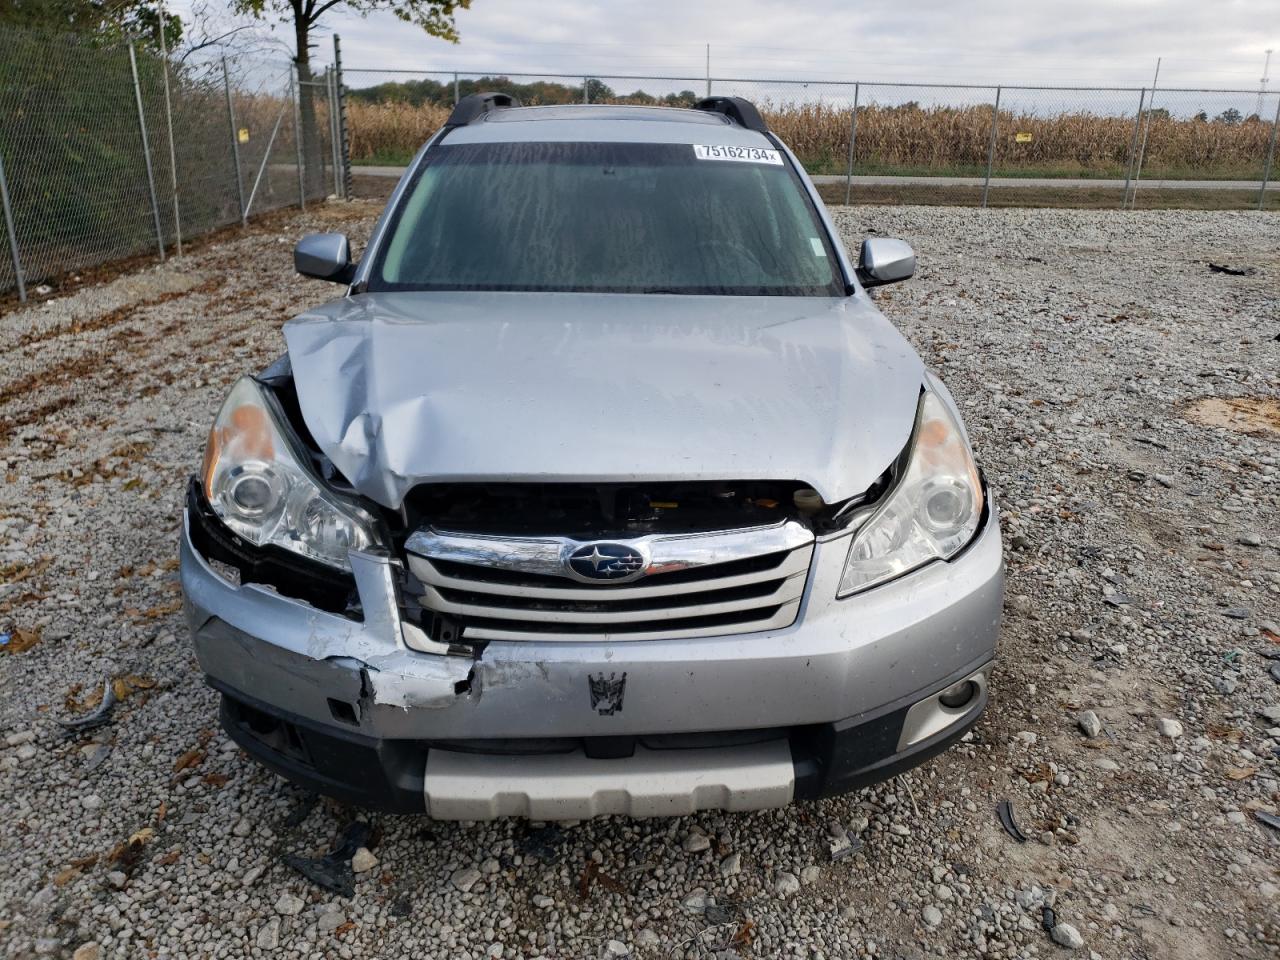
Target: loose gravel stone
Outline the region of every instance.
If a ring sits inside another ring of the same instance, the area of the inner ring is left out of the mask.
[[[326,801],[307,809],[301,792],[256,766],[217,727],[218,694],[206,686],[187,640],[174,561],[186,479],[197,467],[210,421],[231,383],[280,356],[280,322],[339,291],[295,276],[290,248],[303,233],[345,231],[360,251],[380,206],[356,200],[278,213],[165,261],[4,313],[0,333],[0,626],[41,630],[35,647],[0,654],[0,854],[5,956],[63,956],[90,940],[103,956],[235,960],[258,956],[411,957],[601,957],[613,940],[644,956],[719,957],[748,920],[752,956],[794,958],[981,956],[1002,960],[1052,954],[1043,907],[1073,918],[1099,957],[1196,955],[1271,960],[1280,946],[1270,829],[1255,816],[1276,807],[1280,690],[1267,672],[1280,614],[1280,464],[1274,424],[1280,364],[1280,220],[1273,213],[858,207],[832,213],[852,252],[865,235],[902,236],[916,247],[921,269],[910,282],[872,291],[882,310],[955,394],[999,512],[1006,550],[1008,596],[991,704],[970,735],[920,769],[852,794],[770,811],[634,821],[612,817],[575,824],[439,823],[416,817],[379,817],[378,863],[349,899],[333,897],[279,862],[283,852],[312,856],[333,848],[354,812]],[[109,726],[73,741],[53,725],[87,691],[133,674],[156,682],[118,707]],[[1032,842],[1020,845],[1000,830],[992,810],[1007,798]],[[1087,709],[1107,720],[1094,738],[1064,728]],[[834,863],[832,821],[859,842]],[[146,829],[137,858],[127,867],[110,856]],[[1207,262],[1255,266],[1254,277],[1213,274]],[[1158,734],[1158,719],[1177,717],[1188,732],[1174,741]],[[821,879],[801,886],[798,875],[821,860]],[[683,849],[694,833],[710,838],[705,851]],[[579,900],[587,862],[598,871]],[[680,908],[694,894],[702,913]]]
[[[930,905],[926,905],[922,912],[922,918],[925,924],[930,928],[939,926],[944,918],[941,912],[936,906]]]
[[[280,941],[280,922],[278,918],[272,918],[260,928],[255,939],[256,945],[262,950],[273,950],[279,947]]]
[[[645,950],[649,950],[660,946],[662,942],[661,936],[651,928],[647,927],[640,930],[635,937],[635,943],[637,947]]]
[[[1078,950],[1084,946],[1084,939],[1077,929],[1069,923],[1059,923],[1053,927],[1052,936],[1054,942],[1070,950]]]
[[[275,911],[280,914],[286,916],[295,916],[302,912],[305,906],[304,901],[291,893],[285,892],[280,895],[275,904]]]
[[[1077,723],[1079,728],[1087,737],[1092,738],[1097,737],[1102,731],[1102,724],[1100,719],[1094,711],[1087,710],[1080,713],[1077,718]]]
[[[709,837],[701,833],[690,833],[685,838],[682,845],[686,853],[698,853],[709,849],[711,842]]]
[[[1175,739],[1183,736],[1183,726],[1181,722],[1175,719],[1167,718],[1161,718],[1158,723],[1158,729],[1161,735],[1170,739]]]
[[[378,865],[378,859],[371,851],[364,847],[360,847],[356,851],[352,858],[351,864],[353,872],[357,874],[361,874],[371,870]]]
[[[461,868],[453,873],[450,879],[452,886],[459,891],[465,893],[469,892],[481,878],[481,872],[474,868]]]

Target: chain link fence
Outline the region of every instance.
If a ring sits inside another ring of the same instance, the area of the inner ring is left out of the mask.
[[[707,94],[741,96],[757,104],[772,129],[795,151],[829,202],[957,204],[1133,208],[1172,206],[1280,210],[1280,190],[1275,183],[1276,132],[1280,119],[1280,94],[1256,91],[909,84],[622,75],[546,75],[346,69],[353,164],[403,164],[443,122],[456,99],[481,90],[509,91],[528,104],[584,102],[688,106]]]
[[[333,148],[338,83],[330,70],[299,85],[292,62],[231,55],[204,57],[197,62],[160,55],[139,45],[104,45],[89,37],[5,29],[0,39],[0,198],[3,202],[6,242],[0,261],[0,292],[17,290],[21,299],[40,283],[111,260],[152,252],[160,259],[180,251],[183,241],[275,208],[322,198],[343,189]]]
[[[343,68],[336,36],[333,66],[300,77],[290,61],[231,55],[189,61],[130,45],[102,45],[89,38],[5,29],[0,36],[0,188],[9,256],[0,258],[0,293],[25,287],[113,259],[154,251],[162,259],[190,238],[282,206],[350,192],[351,163],[403,165],[442,124],[459,98],[485,89],[513,93],[526,104],[619,103],[688,107],[708,94],[742,96],[759,105],[771,128],[794,150],[829,202],[1113,207],[1130,209],[1160,206],[1280,209],[1275,173],[1280,94],[1251,91],[817,82],[677,76],[499,74]]]

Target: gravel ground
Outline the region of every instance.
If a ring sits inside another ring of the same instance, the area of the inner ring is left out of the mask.
[[[0,655],[0,943],[6,956],[621,957],[916,957],[949,956],[1274,957],[1280,944],[1280,833],[1262,820],[1277,811],[1280,647],[1280,401],[1280,219],[1253,214],[870,208],[838,212],[845,232],[901,235],[919,247],[920,277],[878,297],[961,401],[982,462],[1003,506],[1009,569],[1007,620],[992,706],[967,741],[909,776],[845,798],[760,814],[630,822],[617,819],[541,828],[518,821],[473,825],[379,816],[351,899],[326,894],[281,862],[285,853],[319,854],[334,844],[354,811],[306,798],[244,758],[215,727],[216,696],[203,686],[180,619],[175,550],[183,481],[198,462],[207,426],[230,381],[281,352],[280,322],[333,291],[291,275],[289,245],[304,232],[342,227],[363,241],[378,207],[361,201],[284,215],[191,255],[0,318],[0,627],[11,636]],[[106,675],[125,697],[109,726],[69,740],[54,721],[87,706]],[[1028,842],[1001,831],[995,805],[1009,799]],[[847,832],[858,852],[832,862],[832,837]],[[1256,269],[1248,277],[1211,272],[1208,262]]]

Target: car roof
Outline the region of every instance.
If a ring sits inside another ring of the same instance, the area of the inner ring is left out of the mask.
[[[767,147],[775,146],[763,134],[743,127],[721,113],[672,107],[581,104],[500,108],[484,113],[466,125],[451,128],[444,142],[448,144],[503,142],[618,142],[698,144]]]

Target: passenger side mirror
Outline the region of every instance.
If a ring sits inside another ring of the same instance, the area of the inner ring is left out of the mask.
[[[355,273],[355,265],[351,263],[349,240],[344,234],[310,234],[300,240],[294,249],[294,264],[297,272],[307,277],[345,284],[350,283]]]
[[[916,264],[915,252],[908,243],[899,239],[887,238],[870,238],[863,241],[856,273],[863,287],[871,287],[903,281],[914,275]]]

